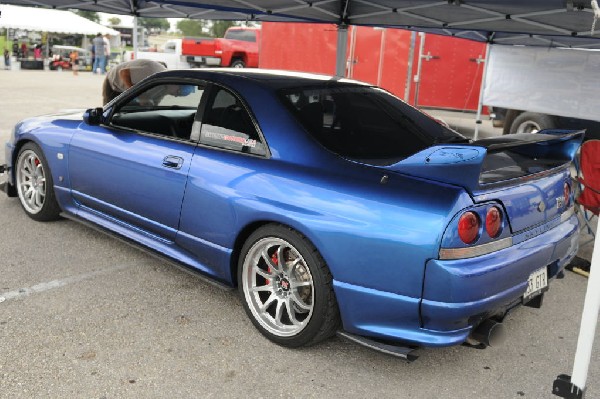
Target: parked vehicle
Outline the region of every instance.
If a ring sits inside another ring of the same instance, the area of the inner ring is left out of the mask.
[[[421,108],[433,108],[475,112],[477,108],[486,52],[485,44],[458,38],[428,34],[424,36],[407,30],[349,26],[346,77],[370,83],[386,89],[411,104]],[[261,29],[260,68],[277,69],[329,74],[335,72],[337,40],[337,29],[335,25],[303,23],[282,23],[264,22]]]
[[[538,305],[549,285],[577,253],[579,224],[574,212],[569,167],[584,133],[553,132],[471,141],[382,90],[364,83],[319,75],[228,69],[165,71],[151,76],[102,108],[73,113],[27,119],[16,126],[6,150],[8,181],[4,186],[9,195],[17,196],[27,216],[45,222],[61,215],[117,235],[229,287],[237,286],[245,311],[260,332],[277,344],[294,347],[320,342],[338,331],[372,347],[385,344],[437,347],[460,344],[470,339],[492,345],[508,311],[519,304]]]
[[[79,60],[79,70],[91,70],[93,62],[90,51],[79,47],[72,46],[54,45],[52,48],[52,56],[49,62],[49,69],[61,71],[62,70],[71,70],[72,68],[70,57],[71,52],[76,51],[78,52]]]
[[[208,66],[215,66],[241,68],[248,67],[258,67],[259,57],[260,28],[240,27],[229,27],[225,33],[224,38],[210,39],[203,38],[199,39],[189,38],[184,38],[182,42],[182,53],[186,58],[187,62],[193,67]]]
[[[163,52],[151,51],[138,51],[138,58],[149,59],[166,62],[168,69],[196,68],[201,67],[232,67],[236,68],[253,67],[258,67],[260,34],[260,28],[242,27],[231,27],[226,32],[223,38],[193,38],[173,39],[166,41]]]

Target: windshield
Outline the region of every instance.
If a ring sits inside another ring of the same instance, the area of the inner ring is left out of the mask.
[[[307,131],[327,149],[343,157],[360,162],[381,165],[391,165],[434,144],[448,142],[466,142],[468,139],[381,89],[373,87],[341,86],[334,87],[286,89],[281,92],[283,100]]]

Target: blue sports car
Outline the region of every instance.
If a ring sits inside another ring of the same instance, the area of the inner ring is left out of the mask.
[[[258,330],[277,344],[293,347],[313,344],[337,333],[379,349],[446,346],[464,343],[489,344],[498,336],[504,315],[518,304],[541,305],[543,294],[578,250],[578,223],[573,204],[569,168],[584,133],[559,131],[497,137],[473,142],[379,88],[359,82],[315,75],[255,70],[172,70],[153,75],[101,108],[28,119],[18,123],[6,148],[7,181],[2,185],[9,196],[17,196],[25,212],[34,220],[47,221],[66,216],[124,239],[228,287],[238,287],[243,307]]]

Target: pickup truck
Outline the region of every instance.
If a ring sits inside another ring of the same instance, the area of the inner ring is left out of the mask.
[[[138,51],[138,58],[164,62],[169,69],[177,69],[207,67],[234,67],[238,68],[251,67],[258,67],[260,33],[260,28],[240,27],[231,27],[226,32],[223,38],[193,38],[171,39],[164,43],[164,51]],[[133,52],[126,52],[125,60],[133,59]]]
[[[182,55],[191,67],[214,66],[243,68],[246,67],[258,67],[260,31],[260,28],[240,27],[231,27],[226,32],[223,38],[186,38],[182,39]]]

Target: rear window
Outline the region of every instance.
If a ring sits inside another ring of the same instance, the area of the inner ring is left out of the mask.
[[[334,86],[335,87],[286,89],[281,92],[282,99],[310,135],[329,150],[343,157],[365,163],[380,165],[392,165],[436,143],[468,141],[465,137],[441,124],[427,115],[408,105],[387,92],[374,87]]]
[[[252,30],[233,29],[235,30],[229,30],[225,33],[224,38],[227,39],[244,41],[249,42],[256,42],[256,32]]]

